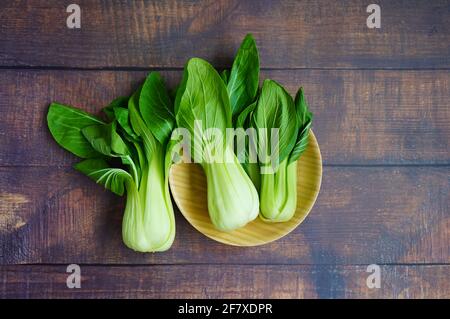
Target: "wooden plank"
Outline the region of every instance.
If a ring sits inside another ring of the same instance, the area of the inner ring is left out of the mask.
[[[361,165],[384,164],[450,164],[450,110],[448,103],[450,96],[450,79],[448,71],[301,70],[278,71],[264,71],[261,77],[274,79],[285,85],[293,95],[301,84],[305,89],[310,106],[315,115],[313,129],[318,139],[325,164],[356,164]],[[72,165],[75,159],[53,141],[46,127],[46,114],[50,101],[57,101],[79,107],[91,112],[97,112],[112,99],[120,95],[130,94],[145,77],[146,72],[78,71],[51,71],[8,70],[0,72],[0,111],[2,115],[0,119],[0,154],[0,166],[21,165]],[[172,87],[180,80],[181,71],[166,71],[162,73]]]
[[[381,288],[369,289],[366,284],[367,277],[366,266],[319,266],[253,265],[246,266],[236,265],[223,266],[213,265],[151,266],[113,266],[81,266],[81,289],[68,289],[66,285],[67,274],[65,265],[35,265],[33,266],[0,266],[0,298],[450,298],[450,292],[450,269],[450,265],[389,265],[381,266]]]
[[[235,0],[177,1],[103,1],[81,0],[77,1],[81,8],[81,29],[67,29],[66,24],[66,5],[57,0],[45,1],[24,0],[20,1],[2,1],[0,5],[0,65],[7,66],[121,67],[182,67],[188,58],[195,56],[204,57],[222,66],[227,66],[244,35],[250,32],[255,35],[261,54],[262,66],[266,68],[450,68],[450,15],[448,11],[449,1],[443,0],[430,2],[418,0],[404,1],[380,0],[376,3],[381,6],[381,29],[368,29],[366,25],[368,1],[359,0],[340,2],[322,0],[318,1],[303,1],[289,0],[277,2],[266,0],[241,1]]]
[[[303,224],[283,239],[263,246],[247,248],[228,246],[210,240],[192,228],[180,214],[176,212],[177,233],[174,245],[168,252],[157,254],[143,254],[135,253],[124,246],[121,239],[122,200],[106,191],[100,186],[70,168],[40,167],[10,167],[0,169],[0,264],[29,263],[62,263],[165,264],[199,263],[236,264],[329,264],[450,263],[450,219],[448,207],[450,190],[450,168],[410,167],[324,167],[322,188],[315,206]]]

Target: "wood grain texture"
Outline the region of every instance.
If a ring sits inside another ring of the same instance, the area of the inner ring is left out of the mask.
[[[77,0],[82,10],[82,29],[73,31],[66,28],[66,4],[56,0],[7,0],[0,4],[0,298],[131,298],[233,298],[450,298],[450,146],[450,1],[380,0],[382,29],[372,31],[366,27],[368,1],[284,0],[125,1]],[[311,213],[301,226],[284,238],[264,246],[247,248],[226,246],[210,240],[198,232],[176,211],[177,236],[173,248],[164,254],[138,254],[126,248],[121,239],[122,199],[113,195],[72,169],[75,158],[56,145],[47,129],[45,118],[49,102],[58,101],[96,113],[114,97],[131,93],[144,78],[148,69],[160,69],[172,88],[181,77],[181,69],[188,58],[194,56],[206,58],[219,68],[229,67],[241,40],[248,31],[254,34],[261,54],[262,77],[280,81],[292,94],[302,85],[315,116],[314,127],[325,165],[321,192]],[[66,266],[69,262],[82,264],[82,290],[66,289]],[[369,290],[366,286],[366,264],[382,264],[382,288]]]
[[[366,285],[366,266],[325,266],[251,265],[247,266],[237,265],[222,266],[212,265],[156,266],[81,266],[81,289],[67,289],[66,284],[66,266],[37,265],[33,266],[0,266],[0,298],[450,298],[450,282],[442,279],[450,277],[450,266],[446,265],[437,266],[389,265],[381,266],[381,289],[368,289]]]
[[[264,221],[258,217],[243,227],[227,232],[218,230],[212,223],[208,210],[208,200],[206,176],[201,166],[190,163],[182,163],[172,166],[170,170],[169,183],[173,199],[180,212],[196,230],[208,237],[219,242],[230,245],[246,247],[264,245],[279,239],[288,234],[299,226],[305,219],[313,207],[319,193],[322,177],[322,161],[319,146],[312,130],[310,130],[308,146],[297,161],[296,182],[297,193],[296,198],[296,208],[295,213],[290,220],[284,222],[272,223]]]
[[[212,241],[197,231],[176,211],[177,236],[171,250],[161,254],[143,254],[135,253],[124,246],[121,239],[121,223],[124,201],[69,167],[9,167],[0,169],[0,264],[31,263],[62,263],[159,264],[203,263],[226,264],[327,264],[450,263],[450,221],[448,210],[450,187],[450,168],[412,167],[324,167],[321,191],[313,209],[304,222],[295,230],[284,238],[263,246],[245,248],[228,246]]]
[[[450,23],[449,4],[448,0],[426,1],[402,1],[380,0],[376,2],[381,6],[382,29],[368,29],[366,25],[368,2],[363,0],[341,1],[314,0],[306,1],[287,0],[283,1],[261,0],[244,1],[234,0],[176,1],[105,1],[77,0],[82,10],[81,29],[71,30],[66,27],[66,4],[56,0],[47,1],[29,0],[7,0],[0,3],[0,66],[55,66],[91,68],[96,67],[182,67],[187,59],[192,56],[204,57],[223,67],[228,65],[242,38],[251,31],[255,36],[261,53],[262,67],[270,68],[450,68]]]
[[[279,71],[263,71],[262,78],[272,78],[284,84],[293,95],[301,84],[315,116],[313,126],[321,149],[324,165],[345,164],[369,165],[388,164],[450,164],[450,77],[448,71],[340,70],[301,70]],[[0,139],[1,166],[28,165],[45,165],[56,166],[73,164],[75,159],[53,141],[46,126],[46,114],[51,100],[80,107],[90,112],[98,112],[116,96],[130,94],[145,77],[146,72],[78,71],[52,71],[8,70],[0,72]],[[181,71],[164,71],[163,74],[172,88],[181,77]]]

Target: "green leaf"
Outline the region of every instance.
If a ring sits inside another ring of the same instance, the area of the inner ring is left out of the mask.
[[[82,132],[84,136],[90,143],[93,148],[98,152],[104,155],[108,156],[112,156],[111,143],[111,130],[109,124],[97,124],[89,126],[82,129]]]
[[[110,102],[110,104],[102,109],[105,114],[106,114],[108,119],[111,120],[113,120],[114,119],[116,115],[114,109],[114,108],[119,107],[126,107],[128,102],[129,97],[123,96],[121,96],[117,98]]]
[[[239,49],[231,70],[227,83],[227,88],[230,98],[230,102],[232,110],[233,116],[242,112],[243,109],[254,101],[257,93],[259,82],[259,56],[255,41],[250,33],[244,39]]]
[[[299,123],[299,125],[303,128],[306,124],[307,123],[313,119],[313,115],[309,110],[307,102],[305,97],[304,96],[303,89],[301,86],[297,93],[295,99],[295,105],[297,116]]]
[[[126,142],[120,135],[117,131],[117,122],[115,121],[110,124],[111,144],[111,149],[114,153],[110,156],[119,156],[121,159],[123,164],[129,165],[132,171],[134,180],[137,185],[140,179],[141,165],[140,145],[136,142]]]
[[[99,157],[100,155],[84,137],[81,131],[84,127],[99,124],[105,124],[100,119],[80,110],[71,107],[56,103],[51,103],[47,116],[47,121],[50,132],[58,144],[65,149],[82,158],[90,158]]]
[[[165,177],[166,181],[168,179],[170,167],[172,166],[174,160],[177,161],[181,159],[181,158],[175,155],[180,155],[172,152],[179,142],[179,140],[178,140],[173,139],[169,140],[166,146],[165,152],[164,163]],[[176,158],[171,158],[173,154]]]
[[[151,72],[146,79],[142,88],[139,100],[139,107],[140,113],[145,123],[157,140],[163,145],[169,137],[175,125],[175,119],[173,107],[171,99],[161,76],[156,72]]]
[[[250,163],[249,158],[249,147],[256,147],[255,141],[250,139],[246,141],[245,149],[240,152],[235,151],[239,159],[243,156],[245,160],[241,164],[254,183],[257,188],[258,185],[257,179],[259,176],[259,172],[258,163]],[[250,127],[252,114],[257,106],[257,100],[244,109],[237,118],[235,122],[235,128],[243,128],[244,130]],[[251,145],[248,143],[252,143]]]
[[[138,89],[131,97],[128,102],[129,115],[130,119],[131,126],[136,134],[141,137],[144,144],[145,153],[147,157],[147,162],[151,161],[150,160],[151,153],[153,153],[157,147],[156,143],[158,143],[146,125],[140,114],[139,109],[139,97],[142,89]]]
[[[109,190],[120,196],[124,194],[127,183],[132,183],[132,178],[130,174],[124,170],[119,168],[114,168],[110,167],[108,163],[101,159],[88,159],[74,165],[76,169],[89,177]]]
[[[127,144],[117,132],[117,122],[115,121],[109,124],[94,125],[86,127],[82,131],[87,140],[91,143],[92,147],[100,153],[107,156],[114,157],[120,157],[123,164],[129,165],[132,169],[133,177],[137,184],[139,181],[140,164],[139,149],[136,148],[136,153],[129,148]]]
[[[111,138],[111,148],[114,153],[122,156],[126,156],[130,155],[130,151],[127,145],[120,135],[117,132],[117,126],[116,122],[112,122],[110,126]]]
[[[300,156],[306,149],[308,145],[309,141],[309,134],[312,121],[308,121],[304,128],[300,131],[299,132],[296,143],[289,157],[288,164],[289,164],[298,160]]]
[[[141,143],[138,135],[134,131],[131,125],[129,113],[131,112],[126,108],[116,106],[112,108],[115,116],[114,116],[119,126],[123,130],[119,130],[123,137],[118,133],[116,126],[114,126],[114,130],[111,135],[117,139],[112,139],[112,143],[117,145],[112,149],[123,155],[127,155],[126,157],[122,156],[122,163],[131,165],[137,172],[139,176],[142,167],[146,164],[146,160],[144,155],[142,151]],[[121,148],[124,153],[120,153],[119,150]]]
[[[300,156],[306,149],[309,141],[309,135],[311,124],[312,124],[313,114],[309,111],[307,102],[304,96],[302,87],[297,92],[295,99],[295,103],[296,111],[299,127],[297,138],[295,145],[289,157],[289,164],[293,162],[297,161]]]
[[[115,121],[109,124],[101,124],[93,125],[83,128],[82,132],[85,137],[91,144],[94,149],[100,153],[107,156],[115,157],[122,156],[127,156],[131,154],[127,146],[121,137],[116,131],[117,125]]]
[[[114,107],[113,110],[115,119],[116,119],[119,125],[125,132],[128,135],[132,138],[136,140],[137,136],[134,132],[131,126],[129,115],[129,111],[127,108],[121,107]]]
[[[138,171],[140,171],[147,163],[147,161],[145,155],[143,151],[142,140],[140,140],[133,138],[126,134],[124,136],[124,142],[126,143],[131,154],[130,155],[133,161],[137,166]]]
[[[265,80],[262,89],[257,105],[252,117],[253,125],[258,131],[258,146],[266,149],[266,156],[271,155],[276,150],[272,148],[272,138],[276,144],[273,146],[278,146],[278,163],[280,163],[290,155],[296,141],[297,133],[298,128],[294,103],[291,96],[286,92],[284,88],[276,82],[272,80]],[[272,137],[272,129],[279,129],[278,134],[278,143],[276,143],[276,136]]]
[[[194,148],[201,147],[206,140],[196,140],[198,134],[194,134],[195,130],[194,125],[195,121],[201,121],[202,129],[215,128],[220,130],[224,136],[227,128],[232,128],[231,119],[231,110],[228,96],[225,85],[216,70],[207,62],[198,58],[194,58],[188,61],[185,71],[185,78],[182,80],[186,83],[180,89],[184,86],[184,91],[179,90],[179,109],[176,116],[178,126],[184,128],[188,129],[194,138]]]
[[[228,69],[224,69],[220,74],[221,77],[225,84],[226,85],[227,85],[230,74],[230,71]]]
[[[240,127],[245,129],[248,128],[249,124],[249,120],[253,111],[254,111],[257,105],[257,101],[255,101],[245,108],[238,116],[235,123],[235,127],[238,128]]]
[[[191,58],[187,64],[185,72],[185,79],[182,80],[186,82],[183,92],[181,86],[179,91],[180,95],[180,100],[179,109],[177,115],[178,126],[188,128],[192,133],[194,128],[194,120],[202,120],[204,127],[209,128],[217,128],[224,132],[227,128],[231,127],[231,110],[226,89],[224,84],[216,70],[206,61],[199,58]]]

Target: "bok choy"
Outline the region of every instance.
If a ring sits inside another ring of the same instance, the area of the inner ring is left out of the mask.
[[[287,91],[278,83],[272,80],[268,79],[263,82],[262,88],[258,91],[259,59],[258,51],[254,40],[251,35],[247,35],[237,53],[230,74],[226,77],[222,77],[226,80],[229,96],[232,101],[238,101],[233,119],[234,128],[253,129],[258,138],[253,138],[244,152],[244,160],[242,164],[259,192],[260,204],[260,216],[263,220],[271,222],[280,222],[289,220],[294,215],[297,204],[297,160],[306,148],[308,143],[310,126],[312,122],[312,114],[308,109],[302,88],[299,89],[294,101]],[[258,152],[257,161],[252,161],[249,155],[249,150],[252,146]]]
[[[47,117],[49,130],[58,144],[84,160],[75,165],[76,169],[119,196],[126,194],[126,203],[122,226],[122,238],[127,247],[139,252],[156,252],[168,250],[174,241],[175,227],[174,215],[168,187],[168,172],[171,162],[166,155],[169,138],[175,124],[173,105],[162,79],[158,73],[151,72],[141,87],[129,98],[120,97],[104,109],[108,122],[75,108],[56,103],[50,105]]]
[[[253,184],[236,157],[230,140],[226,138],[226,130],[232,127],[232,110],[226,86],[216,70],[207,62],[198,58],[191,58],[185,67],[183,79],[177,93],[175,105],[177,126],[187,129],[194,138],[191,157],[203,167],[207,181],[207,198],[209,214],[212,222],[217,229],[225,231],[230,231],[243,226],[257,217],[259,210],[259,201],[257,192]]]

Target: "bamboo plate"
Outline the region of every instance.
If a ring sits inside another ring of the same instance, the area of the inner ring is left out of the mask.
[[[265,244],[276,240],[286,235],[296,228],[306,217],[314,204],[320,189],[322,174],[322,163],[320,151],[316,138],[311,130],[308,147],[298,161],[297,200],[297,207],[295,215],[290,221],[281,223],[267,223],[258,218],[242,228],[229,232],[223,232],[215,229],[209,218],[207,206],[207,195],[206,178],[200,165],[196,164],[183,163],[173,165],[170,171],[169,180],[171,191],[176,204],[183,215],[195,229],[212,239],[225,244],[237,246],[255,246]]]

